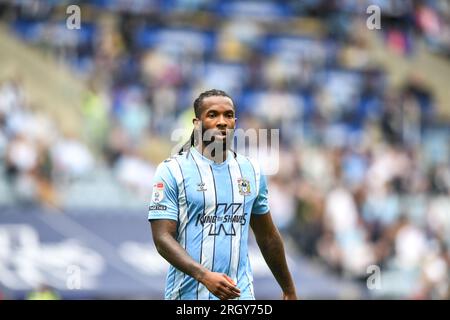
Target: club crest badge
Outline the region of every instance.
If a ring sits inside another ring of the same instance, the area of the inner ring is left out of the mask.
[[[164,184],[163,182],[159,182],[153,185],[153,187],[152,202],[157,203],[161,202],[163,200],[164,196]]]
[[[240,195],[247,196],[251,194],[251,190],[250,183],[247,179],[241,178],[236,181],[238,181],[238,185],[239,193]]]

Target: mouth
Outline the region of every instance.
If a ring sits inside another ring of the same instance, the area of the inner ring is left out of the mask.
[[[214,137],[217,139],[221,140],[225,140],[227,138],[227,134],[226,130],[219,130],[215,133]]]
[[[217,130],[216,133],[216,135],[226,136],[227,132],[227,130]]]

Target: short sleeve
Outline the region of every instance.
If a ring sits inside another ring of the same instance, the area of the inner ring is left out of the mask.
[[[162,162],[157,169],[153,181],[152,197],[150,203],[148,216],[148,220],[159,219],[165,219],[178,220],[178,189],[176,181],[166,164]]]
[[[268,190],[266,176],[261,174],[260,178],[260,182],[259,191],[252,208],[252,214],[265,214],[269,212],[270,210],[268,200]]]

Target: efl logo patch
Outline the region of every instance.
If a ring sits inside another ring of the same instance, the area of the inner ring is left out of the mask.
[[[239,193],[240,194],[244,196],[247,196],[251,194],[251,190],[250,183],[247,179],[241,178],[240,178],[236,181],[238,181],[238,185]]]
[[[164,196],[164,183],[162,182],[158,182],[153,185],[153,189],[152,202],[157,203],[161,202],[163,200]]]

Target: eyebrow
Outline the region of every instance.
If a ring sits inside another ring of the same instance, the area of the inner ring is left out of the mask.
[[[218,113],[219,111],[215,109],[211,109],[206,111],[207,114],[213,112]],[[235,113],[235,110],[233,109],[229,110],[227,110],[222,113]]]

